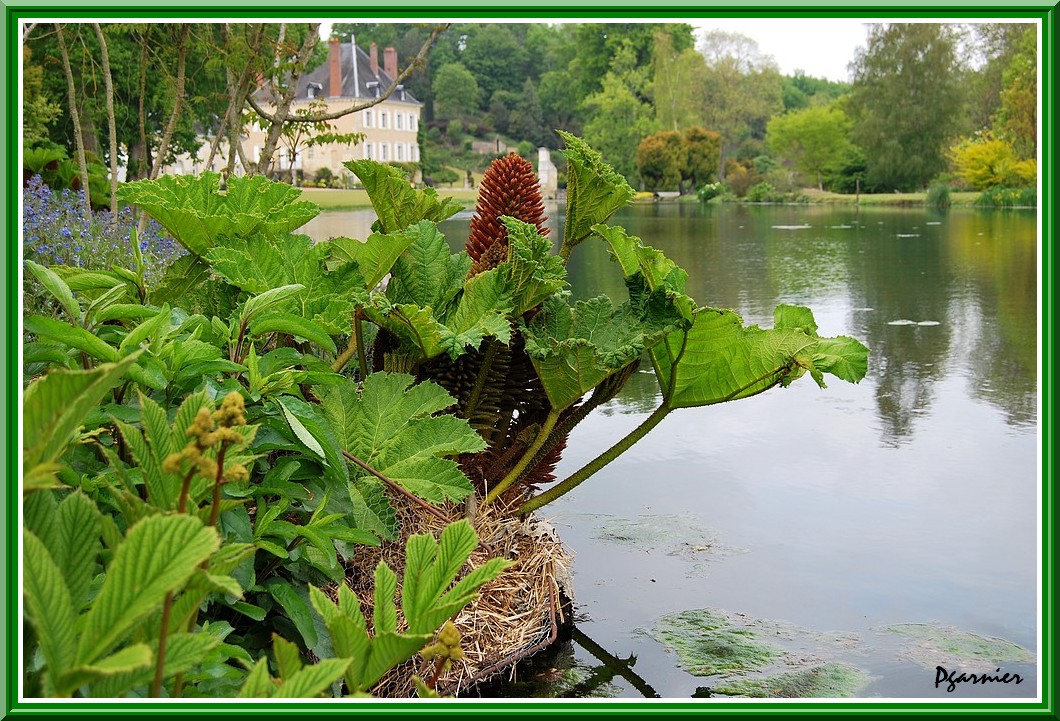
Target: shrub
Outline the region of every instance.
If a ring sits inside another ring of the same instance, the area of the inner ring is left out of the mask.
[[[1018,189],[1012,188],[994,187],[984,190],[976,201],[976,206],[987,207],[1037,207],[1037,202],[1036,188],[1022,188]]]
[[[951,204],[950,193],[950,187],[944,182],[935,182],[929,186],[924,201],[926,206],[940,209],[949,208]]]
[[[989,134],[985,134],[975,139],[966,139],[951,148],[949,154],[958,175],[974,189],[979,190],[995,187],[1022,187],[1036,184],[1038,170],[1034,159],[1022,160],[1018,159],[1011,145],[1004,140],[996,138]]]
[[[768,182],[760,182],[750,188],[746,194],[745,199],[748,202],[764,203],[775,202],[783,202],[783,196],[777,193],[776,188]]]
[[[698,198],[701,202],[707,202],[723,193],[726,189],[725,184],[718,182],[700,185],[696,190]]]

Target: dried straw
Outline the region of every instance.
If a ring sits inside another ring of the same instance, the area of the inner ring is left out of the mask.
[[[499,502],[480,509],[469,518],[481,541],[467,563],[466,573],[496,556],[513,562],[512,566],[480,590],[480,597],[452,620],[461,634],[465,657],[440,676],[435,689],[443,695],[459,695],[473,685],[506,672],[514,673],[515,663],[550,645],[564,619],[560,598],[569,597],[571,557],[550,525],[534,518],[518,519],[509,513],[523,499],[516,499],[502,509]],[[402,538],[375,548],[363,548],[347,565],[346,581],[357,594],[368,618],[373,604],[373,570],[382,559],[402,578],[405,541],[410,534],[429,533],[437,538],[446,525],[438,516],[408,503],[397,503]],[[406,697],[415,695],[412,674],[428,680],[434,669],[419,655],[388,673],[371,692],[382,697]],[[451,522],[468,516],[463,506],[451,505],[443,508]]]

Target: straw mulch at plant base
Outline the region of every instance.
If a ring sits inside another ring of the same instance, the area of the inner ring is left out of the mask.
[[[470,519],[480,539],[461,576],[492,558],[503,558],[515,563],[498,577],[481,588],[478,599],[452,619],[460,633],[464,657],[439,678],[435,689],[443,696],[457,696],[486,679],[502,679],[502,674],[514,675],[515,664],[552,644],[561,625],[572,622],[562,600],[570,598],[570,555],[550,525],[531,516],[525,519],[509,516],[499,503],[479,508]],[[382,559],[395,571],[399,580],[403,577],[405,540],[410,534],[429,533],[437,539],[447,523],[468,517],[463,504],[445,506],[436,514],[404,501],[397,504],[402,533],[398,541],[384,542],[379,548],[365,547],[347,565],[347,582],[358,595],[369,618],[373,601],[373,581],[376,564]],[[433,666],[418,655],[386,675],[372,691],[373,695],[385,697],[415,697],[413,673],[427,681],[433,674]]]

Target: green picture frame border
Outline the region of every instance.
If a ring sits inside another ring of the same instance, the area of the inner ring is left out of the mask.
[[[203,0],[149,6],[141,0],[114,0],[89,6],[68,2],[50,3],[46,0],[0,1],[4,16],[2,74],[5,80],[5,111],[2,116],[5,155],[2,188],[6,204],[3,312],[5,382],[0,391],[4,405],[5,467],[3,552],[5,591],[2,597],[4,666],[0,680],[4,701],[1,719],[8,716],[105,715],[142,716],[148,713],[172,717],[217,713],[241,715],[365,714],[382,716],[431,714],[468,715],[557,713],[588,716],[646,714],[731,716],[785,714],[843,716],[892,714],[1057,716],[1055,686],[1052,674],[1055,642],[1054,457],[1051,433],[1053,414],[1053,317],[1054,163],[1055,6],[1044,0],[1009,5],[983,0],[934,2],[926,6],[907,2],[880,2],[855,8],[848,2],[821,0],[796,9],[786,2],[754,0],[750,3],[715,3],[672,0],[660,5],[634,4],[619,0],[576,0],[575,4],[546,0],[532,4],[500,5],[495,2],[456,2],[441,5],[423,0],[410,0],[397,9],[370,1],[364,6],[318,1],[304,6],[273,0],[216,3]],[[283,702],[241,700],[200,702],[170,701],[21,701],[17,698],[19,574],[19,402],[20,373],[18,369],[19,311],[18,193],[20,186],[18,115],[18,57],[20,20],[27,18],[109,19],[131,16],[150,19],[189,18],[220,21],[247,18],[330,19],[559,19],[642,18],[657,20],[710,17],[863,18],[867,20],[899,18],[971,21],[978,19],[1005,18],[1041,21],[1041,163],[1039,167],[1040,246],[1040,333],[1041,555],[1041,629],[1039,701],[992,702],[852,700],[848,701],[650,700],[391,700],[334,700]]]

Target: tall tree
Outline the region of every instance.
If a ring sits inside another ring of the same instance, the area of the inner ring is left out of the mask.
[[[533,81],[528,77],[523,84],[522,91],[514,113],[510,120],[510,132],[518,138],[530,141],[536,146],[541,146],[546,144],[552,134],[544,124],[543,113]]]
[[[601,89],[587,97],[582,104],[587,119],[583,125],[584,137],[587,143],[600,152],[612,164],[616,171],[628,178],[636,177],[636,150],[641,140],[652,132],[654,128],[652,108],[646,97],[637,94],[634,89],[644,89],[647,84],[647,68],[636,65],[636,56],[631,46],[616,53],[614,68],[603,76]]]
[[[1025,30],[1003,73],[1003,88],[1000,94],[1000,106],[994,121],[995,133],[1009,141],[1020,158],[1037,158],[1037,31],[1033,26]]]
[[[788,160],[801,172],[815,178],[819,190],[823,190],[823,174],[826,168],[840,161],[844,156],[850,143],[849,138],[852,123],[842,110],[834,106],[816,106],[774,117],[767,125],[767,144],[770,150],[783,159]]]
[[[848,106],[855,120],[854,141],[864,150],[868,164],[868,185],[879,189],[911,190],[925,187],[929,181],[946,167],[945,150],[958,132],[963,97],[956,55],[956,30],[952,25],[927,23],[895,23],[870,25],[867,47],[859,50],[852,64],[854,82]]]
[[[46,141],[48,137],[48,128],[60,115],[62,110],[60,105],[52,101],[44,88],[44,71],[41,66],[32,62],[33,51],[27,46],[23,46],[23,74],[22,78],[23,100],[22,129],[24,147],[28,148]]]
[[[701,124],[702,94],[706,73],[706,63],[703,56],[690,47],[680,52],[675,51],[672,34],[663,28],[656,30],[653,57],[653,101],[658,128],[666,130],[681,130]]]
[[[749,143],[761,145],[764,140],[766,123],[784,107],[781,95],[782,80],[774,59],[759,52],[756,42],[743,35],[718,31],[708,31],[697,47],[706,60],[707,67],[703,88],[703,103],[701,111],[704,126],[719,133],[721,141],[719,164],[720,176],[726,160],[735,157],[741,146]]]
[[[662,190],[667,191],[680,190],[681,181],[687,165],[687,149],[680,132],[673,130],[655,133],[643,139],[638,147],[636,157],[637,170],[644,188],[651,190]]]
[[[432,89],[435,100],[435,116],[443,120],[464,119],[475,116],[482,96],[482,91],[474,75],[460,61],[446,65],[439,69],[433,78]]]

